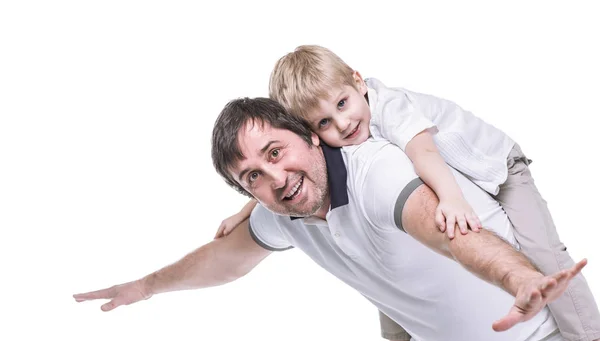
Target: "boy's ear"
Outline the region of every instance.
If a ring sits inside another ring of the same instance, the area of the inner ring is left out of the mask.
[[[353,76],[355,83],[356,88],[362,96],[366,94],[368,90],[366,84],[358,71],[354,71]]]

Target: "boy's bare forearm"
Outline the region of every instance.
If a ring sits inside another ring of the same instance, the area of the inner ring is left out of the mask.
[[[417,174],[438,196],[442,200],[450,200],[458,198],[463,198],[462,192],[456,181],[456,180],[449,167],[439,153],[432,136],[428,131],[424,131],[413,138],[407,146],[406,153],[413,163]]]
[[[428,186],[422,185],[413,192],[406,202],[402,214],[402,221],[405,231],[419,241],[437,252],[459,262],[463,266],[472,273],[484,280],[502,288],[514,296],[518,287],[524,280],[542,276],[525,257],[506,242],[490,231],[484,230],[478,233],[459,234],[452,241],[436,228],[434,220],[435,209],[439,202],[435,194]]]
[[[246,203],[240,212],[240,213],[244,219],[248,218],[252,212],[255,207],[257,203],[258,202],[254,199],[251,199],[247,204]]]
[[[270,253],[258,245],[252,240],[248,230],[248,221],[246,220],[235,230],[229,236],[215,240],[195,250],[176,262],[143,278],[142,281],[150,294],[155,294],[172,291],[197,289],[225,284],[243,276],[248,272]]]

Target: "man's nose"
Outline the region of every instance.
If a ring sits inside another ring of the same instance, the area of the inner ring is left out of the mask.
[[[279,189],[285,187],[286,183],[287,175],[285,171],[280,167],[277,165],[269,165],[265,171],[267,176],[268,176],[271,181],[271,187],[274,189]]]

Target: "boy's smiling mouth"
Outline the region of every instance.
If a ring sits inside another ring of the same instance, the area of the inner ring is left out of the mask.
[[[345,137],[343,138],[346,139],[351,139],[356,137],[360,131],[360,123],[358,123],[356,127]]]

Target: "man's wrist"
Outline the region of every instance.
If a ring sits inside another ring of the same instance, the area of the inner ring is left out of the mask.
[[[533,269],[527,271],[519,270],[515,270],[507,272],[505,276],[502,278],[501,283],[502,287],[509,292],[512,296],[516,296],[518,290],[523,284],[531,281],[537,279],[544,277],[544,275],[537,271]]]
[[[143,295],[145,298],[149,298],[158,292],[154,291],[156,291],[155,285],[156,281],[156,273],[152,273],[138,280],[140,284],[141,290],[143,291]]]

